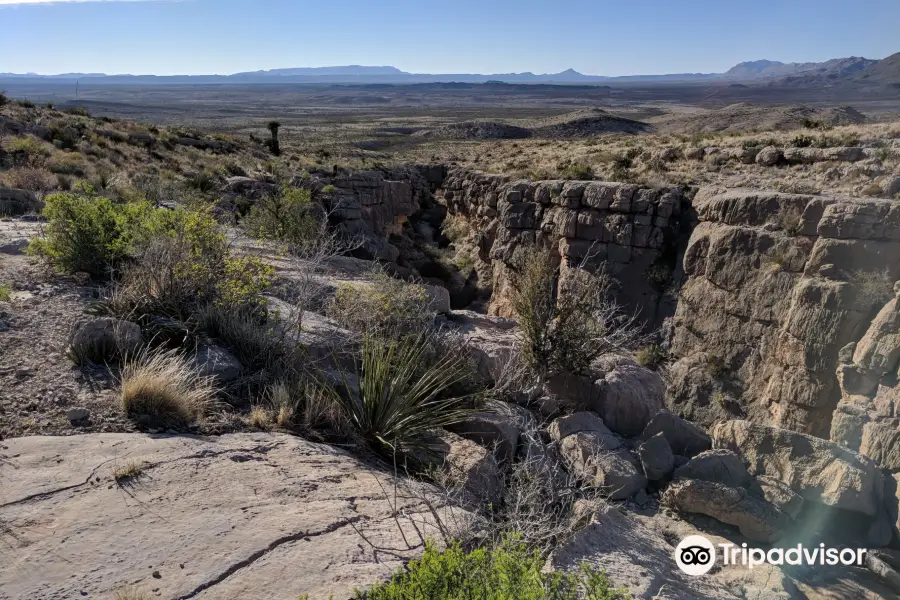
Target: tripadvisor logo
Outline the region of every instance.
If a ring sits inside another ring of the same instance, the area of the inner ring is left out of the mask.
[[[723,565],[743,565],[749,569],[766,564],[779,566],[784,565],[835,566],[839,564],[850,566],[865,566],[866,549],[842,548],[826,548],[824,544],[820,544],[816,547],[805,547],[801,544],[785,548],[773,548],[766,550],[759,548],[749,548],[747,544],[722,543],[718,545]],[[716,564],[717,547],[704,536],[692,535],[682,540],[675,549],[674,558],[680,570],[689,575],[698,576],[708,573]]]
[[[688,575],[697,576],[703,575],[709,572],[715,564],[716,553],[714,545],[704,536],[695,535],[684,538],[675,549],[675,561],[679,568]]]

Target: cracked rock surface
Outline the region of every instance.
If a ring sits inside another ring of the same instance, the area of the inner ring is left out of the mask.
[[[307,593],[311,599],[350,597],[355,589],[385,578],[422,551],[422,536],[439,537],[420,493],[401,488],[395,501],[392,477],[339,449],[280,434],[228,434],[217,438],[124,434],[95,434],[65,437],[29,437],[0,441],[0,600],[95,598],[106,599],[125,586],[141,587],[153,597],[176,600],[291,599]],[[116,482],[115,470],[137,464],[140,474]],[[466,515],[438,508],[447,523],[459,522]]]

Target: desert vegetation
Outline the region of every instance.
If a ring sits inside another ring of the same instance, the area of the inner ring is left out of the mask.
[[[377,600],[391,600],[408,598],[412,595],[425,598],[470,599],[494,599],[531,598],[543,600],[575,600],[581,598],[592,600],[626,600],[630,597],[625,590],[613,587],[605,573],[596,571],[586,564],[576,573],[545,573],[541,571],[543,563],[542,557],[514,538],[508,538],[494,548],[481,548],[466,553],[457,543],[444,551],[428,545],[422,558],[412,561],[407,571],[394,576],[390,583],[378,585],[356,597]]]

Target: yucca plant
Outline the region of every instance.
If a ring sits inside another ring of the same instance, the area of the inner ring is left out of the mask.
[[[377,452],[394,456],[428,449],[429,436],[435,430],[458,422],[477,409],[477,396],[471,393],[456,394],[457,388],[470,377],[470,364],[463,352],[453,351],[432,362],[429,355],[433,348],[429,337],[435,333],[426,333],[417,337],[398,340],[386,340],[368,335],[363,339],[358,395],[352,392],[345,378],[342,393],[335,392],[335,400],[339,403],[356,433]]]

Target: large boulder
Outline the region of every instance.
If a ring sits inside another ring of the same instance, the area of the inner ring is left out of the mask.
[[[712,432],[714,447],[731,450],[740,456],[754,475],[766,475],[786,484],[806,500],[874,517],[880,512],[883,489],[883,476],[874,461],[833,443],[808,435],[734,419],[717,425]]]
[[[662,499],[663,503],[685,513],[706,515],[728,524],[736,526],[744,536],[755,541],[770,543],[780,538],[789,521],[788,517],[780,510],[762,498],[752,494],[746,489],[732,487],[717,483],[692,479],[675,482],[666,489]]]
[[[44,203],[38,199],[34,193],[27,190],[12,188],[0,185],[0,216],[16,216],[31,213],[40,213],[44,206]]]
[[[597,438],[585,433],[578,433],[565,438],[560,446],[560,454],[572,474],[587,485],[597,488],[612,500],[628,498],[647,486],[647,479],[639,470],[635,460],[626,449],[609,450],[600,445]]]
[[[548,433],[553,441],[560,442],[569,436],[581,433],[590,434],[598,439],[598,444],[605,449],[612,450],[618,448],[622,442],[608,429],[601,418],[594,413],[585,411],[571,414],[555,419],[548,427]]]
[[[764,499],[776,507],[787,515],[792,519],[797,519],[805,503],[804,499],[785,484],[775,479],[764,476],[760,476],[755,479],[755,484]]]
[[[631,359],[618,356],[601,357],[591,368],[599,377],[595,382],[597,394],[592,407],[603,419],[606,425],[615,432],[628,436],[637,436],[642,432],[654,416],[662,409],[665,392],[665,385],[661,377],[656,373],[639,365]]]
[[[451,311],[448,320],[448,327],[461,337],[477,367],[479,376],[483,379],[491,382],[496,381],[508,373],[511,359],[515,356],[518,340],[515,321],[501,317],[485,315],[466,310]]]
[[[426,297],[426,302],[429,308],[435,312],[442,314],[446,314],[451,312],[451,307],[450,292],[446,287],[434,285],[424,285]]]
[[[892,473],[885,476],[885,482],[884,499],[886,512],[895,538],[900,539],[900,473]]]
[[[70,351],[79,363],[87,360],[97,363],[116,361],[135,354],[142,347],[144,342],[141,330],[137,324],[127,321],[108,317],[104,317],[82,323],[75,327],[70,337]]]
[[[490,504],[498,502],[501,498],[503,490],[503,473],[493,452],[475,442],[450,432],[442,432],[428,443],[428,451],[420,451],[417,457],[421,462],[442,469],[447,478],[447,482],[452,488],[465,491],[469,499],[478,503]]]
[[[900,175],[890,175],[880,178],[880,184],[884,195],[889,198],[893,198],[900,194]]]
[[[662,479],[669,475],[674,469],[674,456],[668,442],[661,432],[640,444],[638,448],[638,456],[640,460],[643,471],[648,480],[653,481],[657,481]]]
[[[132,585],[160,598],[295,600],[306,593],[311,598],[351,598],[355,590],[386,578],[422,553],[421,536],[441,540],[431,508],[448,523],[464,522],[465,512],[443,508],[438,491],[428,486],[408,490],[405,483],[339,449],[286,434],[235,434],[213,437],[146,435],[129,433],[7,439],[0,448],[0,512],[4,531],[0,545],[0,592],[3,598],[58,600],[74,598],[113,598]],[[117,468],[134,464],[137,472],[114,479]]]
[[[606,428],[601,419],[591,413],[577,413],[555,420],[549,427],[550,436],[558,445],[560,455],[572,475],[587,484],[598,488],[612,499],[622,499],[630,497],[646,486],[647,480],[637,467],[637,462],[627,449],[621,447],[621,441]]]
[[[661,433],[668,442],[672,450],[676,454],[690,458],[711,448],[712,444],[711,438],[698,426],[677,416],[673,413],[664,409],[657,413],[651,420],[640,436],[640,440],[647,440]]]
[[[497,402],[484,410],[469,416],[462,420],[446,428],[462,437],[473,441],[484,447],[493,451],[499,462],[508,463],[516,454],[519,442],[520,435],[530,423],[530,414],[525,408],[501,402]]]
[[[719,449],[702,452],[675,471],[675,479],[693,479],[718,483],[732,487],[745,487],[753,480],[742,459],[732,451]]]

